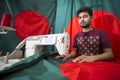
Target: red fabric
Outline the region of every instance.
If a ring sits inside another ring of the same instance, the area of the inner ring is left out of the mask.
[[[114,57],[113,61],[118,62],[120,63],[120,41],[119,43],[120,39],[120,20],[113,14],[109,12],[106,12],[102,10],[97,10],[99,11],[94,11],[93,14],[94,14],[92,23],[91,25],[95,28],[104,30],[108,35],[110,39],[111,42],[114,55]],[[78,22],[78,20],[76,16],[70,21],[69,25],[68,23],[68,28],[67,26],[66,31],[69,33],[70,37],[70,48],[69,52],[73,51],[72,50],[72,47],[73,41],[75,34],[79,32],[80,30],[81,32],[81,28]]]
[[[104,30],[108,35],[112,44],[113,54],[114,52],[114,57],[113,61],[118,62],[120,63],[120,41],[119,43],[120,39],[120,21],[116,16],[111,13],[100,10],[98,11],[94,11],[94,14],[93,19],[94,17],[92,24],[93,27],[95,28]]]
[[[1,24],[0,23],[1,26],[5,26],[9,27],[10,25],[10,24],[12,17],[10,14],[4,13],[2,17]]]
[[[14,21],[14,28],[16,29],[16,33],[18,37],[22,40],[29,36],[33,36],[38,35],[48,34],[50,27],[48,22],[46,18],[42,15],[38,13],[31,10],[26,10],[24,11],[19,13],[15,16]]]
[[[62,64],[59,66],[60,70],[63,75],[63,76],[67,77],[68,80],[120,80],[120,75],[119,77],[120,69],[120,64],[108,62],[96,62],[84,63],[80,63],[68,62],[63,64]]]

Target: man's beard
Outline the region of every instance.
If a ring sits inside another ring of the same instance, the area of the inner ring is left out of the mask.
[[[87,28],[91,25],[89,24],[85,25],[82,26],[81,24],[82,29],[83,28]]]

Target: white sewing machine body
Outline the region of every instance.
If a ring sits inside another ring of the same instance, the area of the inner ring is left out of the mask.
[[[28,37],[26,40],[25,55],[25,57],[28,57],[35,54],[36,53],[40,50],[41,50],[41,47],[45,45],[55,45],[55,47],[56,47],[58,52],[60,55],[64,55],[68,53],[69,46],[70,40],[69,35],[66,33],[61,33],[57,34],[51,34],[47,35],[33,36]],[[40,47],[37,47],[38,46]]]
[[[9,66],[18,62],[27,57],[34,55],[35,53],[39,53],[42,49],[43,47],[41,46],[48,45],[54,45],[56,48],[59,54],[59,55],[63,55],[67,54],[69,49],[70,39],[68,33],[64,32],[65,33],[54,34],[44,35],[32,36],[28,37],[18,44],[19,45],[15,48],[14,52],[13,50],[9,55],[9,52],[7,52],[6,56],[0,56],[0,65],[2,65],[0,68],[0,70],[4,69],[4,68]],[[25,44],[25,51],[24,58],[23,57],[23,50],[22,52],[21,47],[22,49]],[[20,59],[21,58],[23,59]]]

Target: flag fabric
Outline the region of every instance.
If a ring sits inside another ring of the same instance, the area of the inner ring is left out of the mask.
[[[50,28],[52,28],[50,31],[53,33],[61,33],[65,30],[64,29],[69,33],[70,37],[70,48],[69,52],[73,51],[72,50],[72,47],[74,35],[80,31],[81,31],[81,29],[77,19],[76,14],[77,11],[80,7],[87,6],[92,8],[94,13],[93,20],[91,25],[95,28],[104,30],[107,34],[110,39],[110,43],[111,42],[114,55],[114,59],[111,61],[118,62],[116,63],[106,62],[84,63],[81,64],[69,62],[61,64],[61,63],[55,61],[57,60],[52,60],[50,59],[40,62],[40,64],[44,62],[48,64],[48,62],[51,62],[52,65],[56,65],[53,67],[50,64],[49,67],[56,68],[54,67],[56,67],[61,70],[62,75],[68,78],[68,80],[82,80],[80,79],[89,80],[112,80],[113,78],[117,80],[119,80],[120,78],[118,74],[120,71],[119,67],[120,67],[119,62],[120,64],[120,19],[120,10],[118,10],[120,6],[119,4],[119,0],[72,0],[37,0],[33,2],[32,0],[26,0],[26,4],[24,1],[25,0],[1,0],[0,4],[2,4],[3,6],[0,5],[1,7],[1,13],[6,11],[10,13],[12,16],[12,24],[14,24],[14,19],[16,19],[16,15],[26,10],[31,10],[35,12],[37,14],[39,14],[45,17],[47,20]],[[5,52],[11,49],[11,48],[15,48],[19,41],[18,39],[23,39],[29,35],[21,34],[20,35],[19,28],[22,29],[22,27],[13,25],[12,26],[19,30],[17,32],[9,33],[5,36],[6,35],[0,35],[1,40],[0,41],[0,48]],[[28,80],[30,76],[25,76],[24,71],[27,75],[27,70],[24,70],[23,68],[22,72],[24,73],[19,73],[19,72],[15,74],[16,73],[10,74],[12,75],[5,77],[12,79],[12,80],[25,78],[27,77]],[[39,32],[39,27],[36,28],[38,29],[34,29],[32,25],[31,27],[25,26],[23,25],[25,29],[31,28],[30,29],[30,31],[34,31],[33,32],[29,34],[31,35],[36,33]],[[46,80],[38,76],[35,76],[38,75],[37,73],[42,70],[40,70],[37,68],[38,72],[36,72],[32,71],[36,74],[31,78]],[[39,64],[37,65],[32,67],[33,70],[34,69],[39,66]],[[25,19],[29,21],[29,17]],[[43,77],[48,74],[44,74],[46,75],[42,75],[42,77]],[[37,24],[39,24],[39,22],[34,22]],[[37,17],[34,19],[38,20]],[[4,6],[4,5],[7,6],[7,8],[5,7]],[[25,31],[24,29],[24,33],[26,33]],[[47,67],[47,66],[45,66],[49,69],[51,69]],[[30,70],[31,68],[27,68]],[[15,76],[13,75],[17,75],[17,77]],[[55,79],[57,79],[53,77],[55,76],[52,77]],[[31,20],[35,18],[31,17],[33,18]],[[28,31],[27,31],[28,33],[30,32]],[[5,43],[8,42],[9,41],[9,43]],[[22,75],[20,76],[19,74],[20,74]],[[48,77],[50,75],[49,73]]]

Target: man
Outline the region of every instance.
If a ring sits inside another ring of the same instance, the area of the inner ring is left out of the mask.
[[[64,59],[71,58],[73,57],[78,53],[79,56],[76,58],[72,60],[75,62],[88,62],[101,61],[108,60],[114,57],[113,56],[113,55],[110,42],[107,35],[106,34],[106,33],[101,30],[99,30],[92,28],[90,24],[91,24],[92,18],[93,13],[91,8],[87,7],[82,7],[84,8],[80,8],[77,12],[77,15],[79,23],[82,29],[82,31],[77,34],[76,35],[74,38],[73,50],[70,54],[66,55]]]

